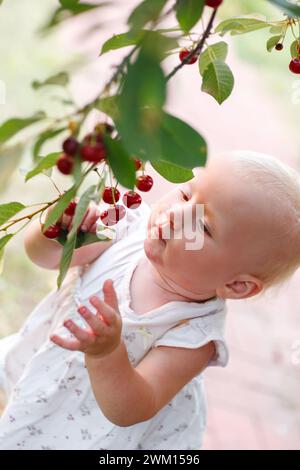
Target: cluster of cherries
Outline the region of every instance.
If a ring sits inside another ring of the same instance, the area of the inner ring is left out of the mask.
[[[75,156],[79,154],[82,160],[98,164],[104,161],[107,163],[105,146],[103,140],[103,131],[111,133],[115,130],[113,127],[107,124],[102,124],[97,126],[92,134],[88,134],[83,140],[82,144],[73,136],[66,139],[63,144],[63,153],[57,162],[57,167],[61,173],[68,175],[72,173],[74,165]],[[126,208],[131,209],[137,209],[142,202],[142,198],[140,194],[132,190],[126,192],[122,197],[123,205],[118,204],[121,198],[121,194],[116,186],[106,186],[103,191],[102,198],[103,202],[110,206],[100,214],[100,219],[105,226],[111,226],[116,224],[126,216]],[[137,158],[133,158],[136,172],[142,171],[142,175],[137,175],[136,180],[136,188],[142,192],[146,192],[150,191],[153,185],[153,178],[149,175],[144,175],[144,167],[142,161]],[[59,237],[62,229],[60,222],[52,225],[43,233],[48,238],[53,239]],[[64,212],[65,215],[73,217],[75,213],[77,205],[76,201],[71,201],[69,205]]]
[[[79,155],[81,160],[84,162],[90,162],[96,164],[98,164],[106,160],[106,150],[103,139],[104,132],[111,134],[114,130],[113,126],[106,123],[104,124],[100,124],[96,126],[94,132],[86,135],[81,143],[77,140],[75,136],[71,136],[64,141],[63,146],[63,153],[56,163],[58,170],[65,175],[70,175],[73,171],[76,156]]]

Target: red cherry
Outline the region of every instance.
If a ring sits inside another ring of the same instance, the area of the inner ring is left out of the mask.
[[[74,201],[71,201],[69,205],[64,212],[67,215],[72,217],[74,216],[77,205],[78,204]]]
[[[290,71],[296,74],[300,74],[300,57],[292,59],[289,65]]]
[[[42,233],[46,236],[44,237],[46,237],[50,239],[53,239],[58,237],[61,229],[60,225],[56,224],[57,225],[50,225],[46,231]]]
[[[277,43],[279,44],[276,44],[275,48],[278,52],[279,51],[283,50],[283,46],[284,47],[282,43]]]
[[[84,145],[81,149],[81,154],[82,160],[97,163],[101,162],[105,157],[107,155],[103,143],[99,143],[99,142],[94,145]]]
[[[64,174],[64,175],[68,175],[72,173],[74,163],[73,159],[69,156],[65,154],[63,154],[58,160],[56,163],[56,165],[60,172]]]
[[[142,197],[137,193],[133,191],[128,191],[123,195],[123,199],[122,199],[125,206],[131,209],[135,209],[139,207],[142,201]]]
[[[147,175],[142,175],[137,178],[136,183],[137,188],[141,191],[146,192],[150,191],[153,185],[153,179],[151,176]]]
[[[110,187],[106,187],[103,192],[103,196],[102,197],[104,202],[110,204],[114,204],[114,203],[119,201],[120,197],[120,193],[118,189]]]
[[[185,48],[184,48],[180,50],[179,57],[181,61],[181,62],[192,52]],[[198,55],[194,55],[187,63],[188,64],[194,64],[198,59]]]
[[[210,7],[214,8],[218,8],[223,2],[223,0],[205,0],[205,4]]]
[[[125,217],[126,213],[126,208],[125,210],[124,206],[119,205],[115,205],[115,206],[108,209],[101,213],[100,217],[103,224],[107,226],[111,226],[117,224],[121,219]]]
[[[77,140],[73,137],[70,137],[64,141],[63,145],[63,149],[65,153],[71,156],[74,156],[77,152],[79,148],[79,144]]]
[[[138,171],[142,166],[142,161],[138,159],[134,159],[134,162],[136,171]]]

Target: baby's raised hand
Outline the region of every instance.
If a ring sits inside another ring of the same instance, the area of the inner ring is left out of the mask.
[[[97,222],[100,216],[100,211],[98,206],[95,202],[91,201],[88,208],[83,217],[80,225],[77,229],[86,232],[90,232],[95,233],[97,229]],[[74,201],[71,202],[69,206],[63,214],[59,218],[56,223],[61,224],[62,229],[66,229],[66,230],[70,231],[72,227],[72,223],[77,203],[78,203],[79,199],[77,196]],[[52,211],[55,206],[51,206],[46,213],[47,215]]]
[[[103,286],[104,301],[93,295],[89,300],[97,310],[96,314],[91,313],[89,309],[84,306],[79,307],[78,311],[88,325],[87,330],[78,326],[71,319],[65,320],[64,325],[75,337],[74,339],[66,339],[54,334],[50,338],[55,344],[63,348],[73,351],[77,350],[94,357],[104,357],[116,349],[119,345],[121,340],[122,320],[118,307],[118,300],[111,280],[106,280]]]

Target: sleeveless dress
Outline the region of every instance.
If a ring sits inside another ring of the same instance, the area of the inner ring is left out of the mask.
[[[0,384],[6,391],[8,402],[0,421],[0,449],[46,449],[106,450],[169,449],[200,450],[206,421],[206,403],[202,373],[195,377],[178,392],[174,398],[151,419],[128,427],[119,427],[106,418],[95,400],[84,361],[84,354],[79,351],[68,351],[57,346],[48,339],[54,331],[62,336],[71,336],[62,325],[64,319],[70,317],[80,325],[85,324],[76,310],[81,303],[94,311],[88,300],[94,293],[103,299],[102,287],[105,279],[112,278],[117,293],[122,321],[122,338],[126,346],[131,364],[136,367],[150,349],[161,345],[190,348],[198,348],[213,340],[216,346],[217,354],[208,366],[226,366],[228,361],[228,350],[224,337],[225,318],[227,311],[225,300],[217,298],[202,303],[192,302],[172,301],[145,314],[138,314],[130,308],[130,283],[133,272],[141,257],[145,255],[143,245],[150,208],[143,202],[139,209],[130,211],[125,223],[117,224],[114,244],[91,264],[70,269],[60,290],[54,289],[36,306],[19,332],[0,341]]]

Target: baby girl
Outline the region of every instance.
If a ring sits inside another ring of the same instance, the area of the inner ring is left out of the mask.
[[[206,419],[206,404],[203,386],[203,372],[209,366],[227,366],[228,351],[224,336],[227,299],[245,299],[263,292],[289,278],[300,264],[300,187],[297,173],[271,156],[250,152],[232,152],[209,160],[205,168],[196,169],[193,179],[176,187],[150,209],[144,202],[138,209],[130,210],[125,224],[117,224],[114,240],[106,242],[101,241],[75,250],[69,272],[59,290],[54,289],[36,307],[18,333],[0,341],[0,373],[9,401],[0,420],[0,449],[175,449],[196,450],[201,448]],[[57,241],[46,238],[42,233],[39,221],[35,221],[25,235],[25,249],[31,260],[38,265],[50,269],[58,269],[62,247]],[[195,249],[187,248],[187,237],[178,220],[188,220],[188,213],[195,217],[194,226],[203,236],[203,244]],[[100,210],[91,204],[82,222],[82,229],[94,231]],[[197,207],[203,207],[204,216],[197,220]],[[63,221],[69,228],[73,220],[69,218]]]

